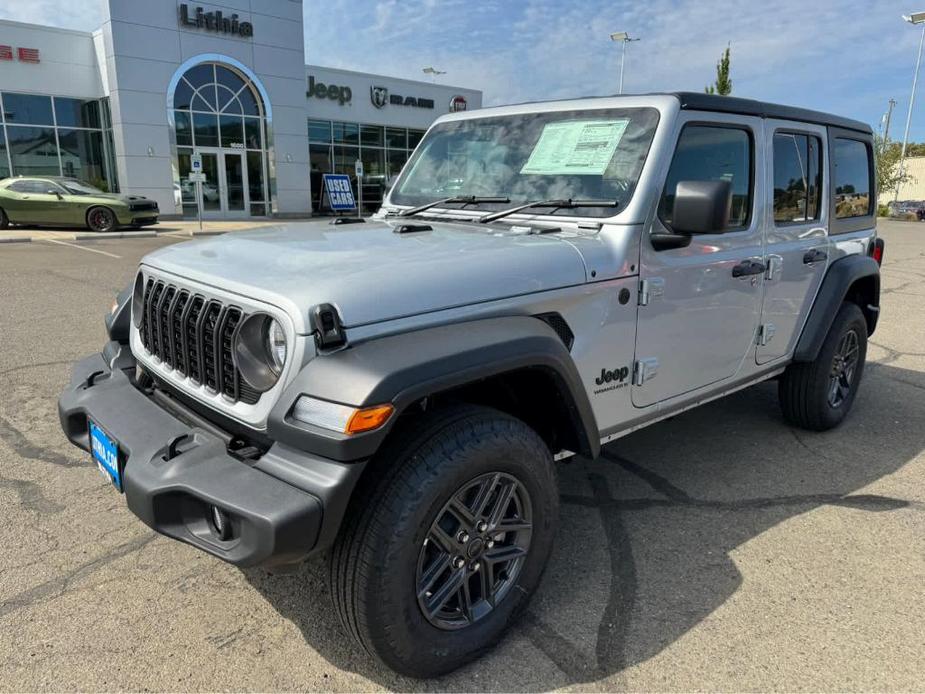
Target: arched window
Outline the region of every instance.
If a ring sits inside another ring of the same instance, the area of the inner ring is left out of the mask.
[[[252,84],[236,72],[223,65],[212,63],[203,63],[190,68],[180,79],[174,91],[173,102],[177,141],[177,146],[222,147],[241,149],[263,149],[263,132],[264,110],[259,94]]]
[[[195,216],[197,207],[196,186],[189,181],[192,154],[198,151],[202,156],[202,171],[208,176],[200,194],[203,214],[210,216],[267,215],[270,211],[270,181],[268,161],[270,106],[262,99],[263,92],[247,68],[230,59],[223,59],[230,62],[207,61],[193,65],[174,77],[168,99],[176,148],[174,175],[177,211],[188,217]]]

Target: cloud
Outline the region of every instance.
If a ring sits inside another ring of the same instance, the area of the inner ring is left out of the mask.
[[[760,3],[747,0],[568,0],[329,0],[324,3],[304,0],[306,59],[313,63],[421,79],[421,69],[429,64],[448,72],[441,82],[483,89],[486,105],[615,93],[619,82],[620,48],[607,37],[611,31],[626,30],[642,39],[627,46],[626,91],[701,90],[713,79],[715,64],[726,44],[731,45],[734,94],[832,111],[877,123],[890,97],[898,99],[897,114],[905,114],[919,33],[899,18],[908,9],[906,0],[780,0]],[[2,3],[0,18],[92,30],[103,20],[101,4],[60,0]],[[925,140],[925,118],[913,118],[914,133]]]

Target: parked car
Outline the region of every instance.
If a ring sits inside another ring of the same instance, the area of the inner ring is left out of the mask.
[[[429,129],[373,220],[334,229],[319,220],[164,247],[146,256],[106,320],[110,342],[78,364],[59,402],[61,424],[69,440],[87,451],[136,515],[153,529],[236,565],[286,567],[324,552],[330,565],[331,595],[344,626],[363,648],[400,673],[436,677],[481,655],[513,624],[541,580],[557,527],[556,461],[578,454],[595,459],[603,444],[726,394],[775,378],[786,423],[814,431],[833,429],[847,418],[862,380],[868,339],[878,324],[882,242],[876,235],[872,134],[868,125],[832,115],[727,97],[687,93],[589,99],[511,106],[443,115]]]
[[[907,200],[905,201],[894,201],[887,204],[890,217],[897,219],[921,221],[925,218],[925,201],[917,201]]]
[[[0,180],[0,228],[5,228],[12,224],[29,224],[47,226],[86,226],[94,231],[103,232],[113,231],[120,226],[130,226],[136,228],[157,223],[159,212],[157,202],[141,196],[108,194],[85,182],[70,177],[15,177]]]

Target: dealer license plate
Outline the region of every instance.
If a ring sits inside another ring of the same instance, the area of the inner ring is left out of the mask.
[[[92,457],[101,471],[121,493],[122,490],[122,480],[119,462],[118,443],[93,421],[89,421],[89,432]]]

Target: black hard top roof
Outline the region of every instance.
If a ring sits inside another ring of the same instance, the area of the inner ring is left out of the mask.
[[[871,135],[872,129],[868,124],[855,120],[813,110],[770,103],[755,100],[693,92],[677,92],[671,94],[680,100],[682,110],[698,110],[751,115],[762,117],[805,122],[853,130]]]
[[[682,110],[697,110],[730,113],[804,122],[852,130],[865,134],[873,134],[870,125],[860,121],[813,110],[735,97],[715,95],[697,92],[656,92],[652,93],[579,97],[579,99],[599,99],[619,97],[671,96],[680,100]],[[576,99],[556,99],[550,100],[529,101],[510,105],[526,105],[572,101]]]

